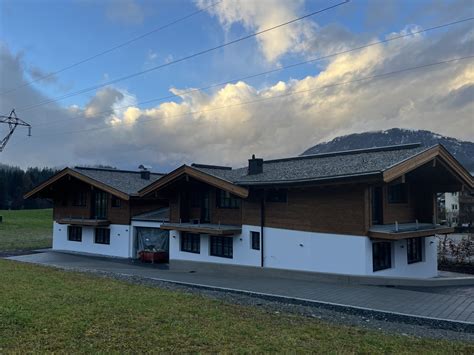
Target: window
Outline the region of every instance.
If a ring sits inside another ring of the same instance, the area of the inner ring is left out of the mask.
[[[76,191],[74,195],[73,204],[73,206],[82,206],[82,207],[87,205],[87,193],[83,191]]]
[[[407,184],[402,183],[400,184],[392,185],[388,186],[388,202],[391,203],[407,203],[408,201],[408,191]]]
[[[372,244],[373,250],[373,272],[386,269],[391,268],[391,242],[376,242]]]
[[[218,190],[217,193],[217,207],[222,208],[239,208],[240,206],[240,199],[233,195],[228,192],[229,191]]]
[[[191,194],[191,207],[194,208],[200,208],[201,206],[201,197],[199,191],[192,191]]]
[[[98,244],[110,244],[110,229],[106,228],[96,228],[95,231],[95,243]]]
[[[267,192],[266,197],[266,201],[269,202],[286,203],[287,201],[287,190],[285,189],[273,189],[268,191]]]
[[[81,242],[82,240],[82,227],[76,226],[68,226],[68,240],[70,241]]]
[[[64,207],[68,206],[68,196],[66,193],[62,196],[61,201],[61,205]]]
[[[407,239],[407,260],[408,264],[410,264],[422,261],[422,257],[424,240],[423,238],[409,238],[411,239]]]
[[[212,236],[210,236],[210,253],[213,257],[214,256],[229,258],[233,258],[233,241],[232,237]]]
[[[93,218],[102,219],[108,218],[107,217],[107,212],[108,194],[105,192],[97,190],[95,190],[94,195],[94,203],[93,205],[94,209]]]
[[[114,196],[112,196],[111,201],[111,205],[113,208],[117,208],[121,207],[121,201],[118,197]]]
[[[256,250],[260,250],[260,234],[261,233],[252,231],[250,232],[251,236],[251,245],[252,249]]]
[[[188,233],[182,232],[181,235],[181,251],[200,254],[200,235],[198,234]]]

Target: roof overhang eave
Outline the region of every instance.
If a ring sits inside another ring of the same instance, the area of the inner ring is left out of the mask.
[[[474,180],[471,174],[466,170],[464,166],[457,161],[442,145],[438,144],[420,152],[389,167],[383,171],[383,178],[384,182],[389,183],[402,176],[435,159],[441,159],[446,166],[455,174],[456,178],[464,184],[470,189],[474,189]]]
[[[164,177],[149,185],[139,191],[139,196],[143,197],[149,194],[163,189],[173,183],[182,176],[187,175],[202,182],[229,192],[239,197],[244,198],[248,197],[248,189],[226,180],[193,168],[186,165],[183,165]]]
[[[338,175],[319,178],[298,179],[284,180],[255,181],[236,181],[235,183],[240,186],[252,186],[285,185],[316,184],[333,184],[359,182],[368,180],[373,181],[382,181],[382,172],[378,171],[371,171],[373,172],[359,173],[361,174]]]

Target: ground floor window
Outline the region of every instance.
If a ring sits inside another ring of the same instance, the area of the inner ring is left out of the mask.
[[[68,240],[71,241],[81,242],[82,240],[82,227],[78,226],[68,226]]]
[[[181,251],[186,252],[195,253],[199,254],[200,252],[200,235],[198,234],[188,233],[182,232],[181,235]]]
[[[233,241],[232,237],[212,236],[210,236],[210,253],[213,257],[214,256],[229,258],[233,258]]]
[[[372,244],[373,250],[373,272],[386,269],[391,268],[391,263],[392,255],[391,246],[392,246],[391,242],[376,242]]]
[[[407,260],[408,264],[410,264],[423,261],[422,260],[423,248],[424,242],[424,238],[419,237],[421,238],[413,238],[407,239]]]
[[[95,243],[98,244],[110,244],[110,229],[108,228],[96,228],[95,231]]]
[[[260,250],[260,234],[259,232],[251,231],[251,245],[252,249],[256,250]]]

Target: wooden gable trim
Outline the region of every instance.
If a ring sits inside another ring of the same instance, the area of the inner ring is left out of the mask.
[[[69,168],[65,168],[49,179],[45,181],[24,195],[24,200],[32,197],[44,189],[56,182],[63,177],[68,175],[78,179],[79,180],[98,188],[124,200],[129,200],[130,196],[105,184],[86,176],[79,173]]]
[[[241,187],[222,179],[213,176],[195,169],[186,165],[184,165],[141,190],[138,194],[142,197],[150,193],[161,189],[173,182],[178,178],[182,176],[187,175],[207,184],[229,192],[242,198],[248,197],[248,189]]]
[[[474,182],[472,177],[468,171],[443,147],[441,145],[437,145],[422,152],[384,171],[383,176],[384,182],[392,182],[407,173],[433,160],[438,159],[440,163],[443,163],[451,170],[458,180],[460,180],[470,188],[474,188]]]

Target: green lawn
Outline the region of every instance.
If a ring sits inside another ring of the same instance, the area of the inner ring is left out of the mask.
[[[296,315],[269,313],[253,307],[229,304],[195,295],[136,285],[84,274],[61,271],[56,269],[0,260],[0,353],[72,352],[76,353],[202,352],[286,352],[353,353],[474,353],[474,344],[442,341],[388,335],[356,328],[331,325],[315,320]]]
[[[0,251],[20,250],[51,247],[52,237],[52,209],[41,209],[37,210],[16,210],[12,211],[6,210],[0,210],[0,215],[3,216],[3,221],[0,225]]]

